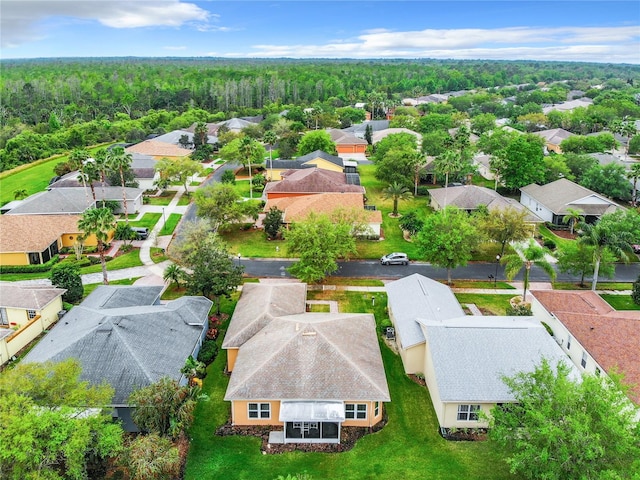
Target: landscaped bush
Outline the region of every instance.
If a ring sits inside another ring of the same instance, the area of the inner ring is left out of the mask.
[[[211,364],[215,359],[218,353],[218,347],[216,341],[212,340],[206,339],[203,343],[197,357],[197,360],[207,365]]]
[[[90,256],[92,257],[88,257],[88,259],[91,265],[94,265],[100,263],[100,258],[98,257]]]
[[[632,291],[631,295],[632,299],[635,304],[640,305],[640,275],[632,285]]]
[[[532,311],[529,305],[521,304],[517,304],[519,305],[510,306],[506,308],[506,316],[532,316]]]
[[[225,170],[222,175],[221,178],[221,182],[224,183],[231,184],[235,185],[236,181],[235,175],[233,171],[231,170]]]
[[[9,273],[34,273],[47,272],[57,263],[59,259],[59,255],[55,255],[54,257],[47,262],[43,264],[33,265],[26,265],[4,266],[0,266],[0,274]]]
[[[91,265],[91,262],[88,257],[84,256],[79,260],[77,260],[75,256],[70,256],[60,262],[63,263],[67,263],[75,265],[79,267],[83,267]]]
[[[429,195],[429,189],[427,186],[421,185],[419,187],[418,185],[417,192],[418,196],[425,196]]]
[[[556,244],[553,240],[547,239],[545,239],[544,242],[543,246],[551,250],[553,250],[556,248]]]

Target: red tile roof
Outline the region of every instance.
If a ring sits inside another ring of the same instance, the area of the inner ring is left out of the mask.
[[[598,295],[591,291],[534,291],[533,294],[540,303],[561,322],[565,325],[572,335],[606,371],[617,369],[625,375],[625,382],[631,385],[630,397],[636,404],[640,404],[640,311],[616,311]]]

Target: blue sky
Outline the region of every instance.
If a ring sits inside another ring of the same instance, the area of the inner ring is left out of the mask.
[[[586,61],[640,64],[640,4],[639,0],[619,1],[477,1],[293,1],[271,0],[262,1],[114,0],[2,0],[0,4],[1,58],[131,56],[235,57],[352,58],[430,58]]]

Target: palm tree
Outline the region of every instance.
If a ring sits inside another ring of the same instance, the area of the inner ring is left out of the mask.
[[[109,164],[108,166],[107,155],[105,149],[100,149],[93,158],[94,163],[102,188],[102,206],[105,207],[105,194],[106,178],[107,172],[110,168]]]
[[[89,185],[94,203],[94,206],[97,200],[95,191],[94,182],[99,180],[99,173],[93,158],[87,158],[82,164],[79,171],[77,179],[81,181],[85,189],[86,194],[86,186]],[[87,201],[88,199],[88,193],[87,195]]]
[[[570,233],[573,234],[574,232],[574,228],[575,224],[584,220],[584,216],[582,211],[578,209],[571,208],[567,208],[567,214],[562,218],[562,222],[566,224],[569,223],[570,225]]]
[[[414,169],[414,196],[418,196],[418,186],[420,178],[420,171],[424,168],[426,161],[425,155],[420,152],[414,152],[409,158],[410,162]]]
[[[524,279],[523,302],[526,302],[526,295],[529,284],[529,277],[531,268],[534,264],[542,268],[553,281],[556,277],[556,273],[551,264],[546,259],[546,255],[549,253],[547,249],[538,245],[534,239],[530,239],[528,244],[515,246],[516,253],[506,255],[501,258],[500,263],[505,264],[505,276],[510,281],[518,274],[524,266]]]
[[[128,225],[128,207],[127,203],[125,181],[124,176],[124,172],[130,168],[132,163],[132,155],[126,152],[123,147],[116,147],[107,153],[107,163],[111,169],[119,172],[120,176],[122,191],[123,205],[126,225]]]
[[[593,259],[594,261],[594,270],[591,290],[596,290],[600,264],[605,250],[608,250],[617,257],[627,261],[631,253],[631,234],[628,232],[620,232],[610,228],[608,224],[598,221],[596,224],[590,224],[582,223],[580,226],[580,235],[578,241],[594,247]]]
[[[637,183],[640,176],[640,163],[634,163],[630,168],[626,175],[627,179],[632,180],[633,184],[632,199],[632,205],[635,207],[637,204]]]
[[[270,181],[273,181],[272,174],[272,150],[274,145],[278,138],[276,134],[273,130],[269,130],[264,133],[263,141],[270,146],[269,152],[270,168]]]
[[[398,200],[407,200],[411,198],[411,192],[407,187],[402,184],[398,182],[391,183],[387,188],[383,190],[382,195],[384,199],[393,199],[393,216],[398,216]]]
[[[16,200],[20,200],[25,198],[29,196],[27,190],[25,189],[17,189],[13,191],[15,201]]]
[[[89,152],[84,149],[74,149],[69,156],[69,161],[70,167],[74,170],[78,170],[78,175],[77,179],[80,181],[85,189],[86,198],[88,204],[89,198],[88,193],[86,189],[87,175],[83,174],[83,167],[85,162],[90,156]],[[95,194],[94,196],[94,202],[95,200]]]
[[[445,175],[445,197],[443,209],[447,206],[447,191],[449,180],[449,174],[455,172],[462,170],[462,159],[458,152],[454,150],[446,150],[443,154],[438,156],[434,161],[434,166],[436,174]]]
[[[103,282],[106,286],[108,282],[105,255],[106,242],[108,241],[110,232],[114,230],[117,222],[113,214],[109,208],[90,208],[83,213],[81,218],[78,222],[78,228],[82,231],[85,238],[91,235],[95,235],[97,242],[97,248],[100,258],[103,276]]]
[[[163,278],[166,281],[170,281],[174,282],[175,287],[178,288],[180,287],[180,281],[184,276],[184,272],[181,267],[176,264],[171,263],[164,271]]]

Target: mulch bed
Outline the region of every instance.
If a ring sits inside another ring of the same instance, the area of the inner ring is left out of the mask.
[[[487,439],[487,429],[483,428],[469,428],[467,429],[445,429],[445,432],[441,432],[443,437],[447,440],[452,441],[483,441]]]
[[[365,427],[341,427],[341,441],[339,444],[307,443],[271,444],[268,442],[269,436],[269,432],[279,427],[267,425],[263,426],[234,426],[228,423],[220,427],[216,430],[215,434],[221,436],[237,435],[246,436],[253,436],[261,438],[262,442],[261,451],[265,454],[278,454],[295,451],[310,452],[336,453],[351,450],[354,446],[357,440],[368,434],[377,432],[382,429],[387,422],[386,412],[383,412],[383,420],[371,428]]]
[[[408,374],[408,377],[415,383],[424,387],[426,387],[426,380],[417,376],[414,374]]]

